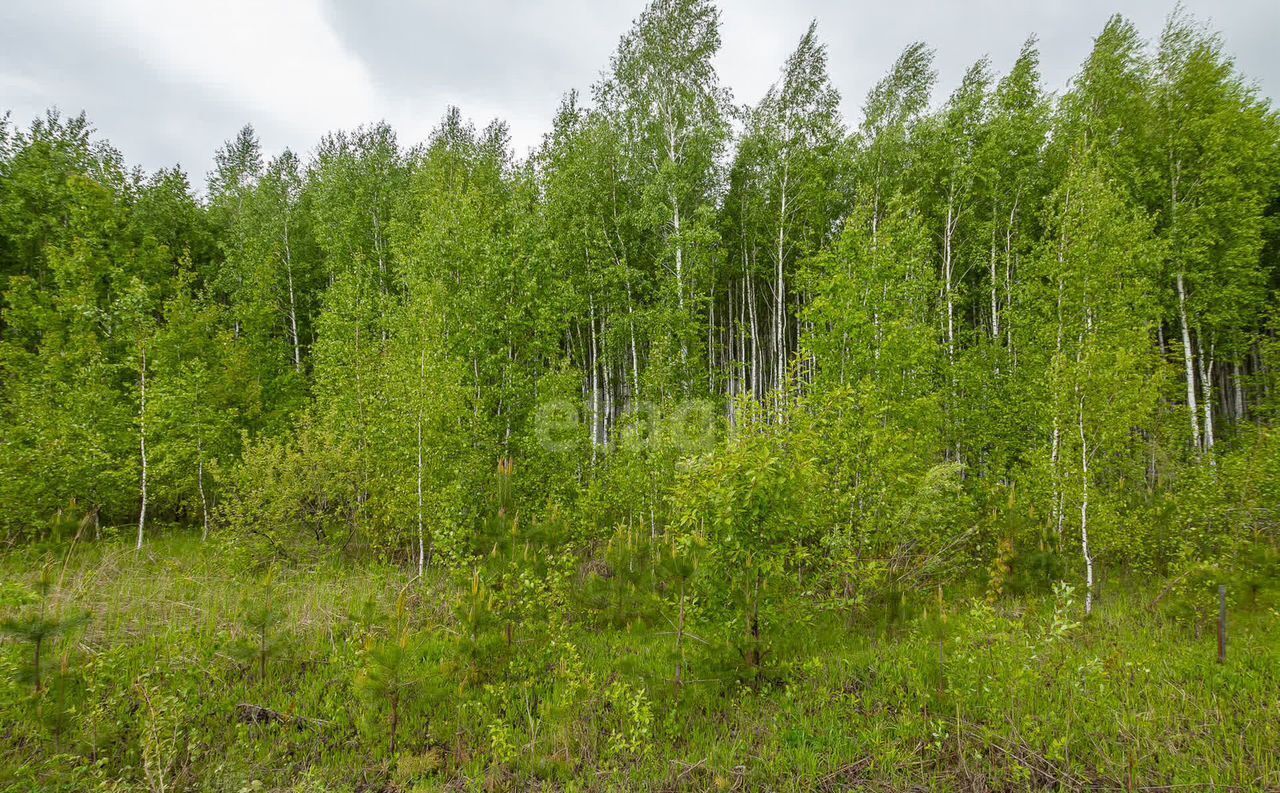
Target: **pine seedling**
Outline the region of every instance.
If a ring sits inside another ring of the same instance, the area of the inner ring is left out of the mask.
[[[480,570],[476,568],[466,589],[454,607],[454,615],[460,625],[458,655],[463,672],[461,685],[479,682],[483,677],[488,658],[492,655],[499,640],[490,635],[490,630],[500,619],[495,612],[493,594],[483,581]]]
[[[761,591],[767,582],[761,566],[755,564],[754,556],[748,555],[746,568],[752,575],[747,580],[743,593],[743,610],[747,616],[746,625],[745,648],[743,656],[751,673],[754,685],[759,685],[766,650],[762,634],[761,607],[762,596]]]
[[[20,679],[33,685],[33,692],[38,695],[43,691],[42,668],[46,646],[58,637],[87,622],[90,615],[86,612],[64,616],[50,610],[49,600],[53,587],[53,571],[51,563],[42,569],[37,585],[38,602],[34,610],[24,615],[9,617],[0,622],[0,633],[30,646],[30,665],[19,669]]]
[[[282,613],[275,602],[273,580],[273,571],[269,570],[262,579],[260,588],[261,598],[257,603],[247,603],[242,610],[242,622],[249,634],[232,649],[244,664],[257,667],[259,680],[265,680],[269,657],[277,645],[273,630]]]
[[[986,596],[986,601],[992,605],[1004,595],[1005,585],[1011,573],[1014,556],[1014,547],[1012,539],[1006,535],[999,540],[996,547],[996,552],[990,568]]]
[[[403,593],[397,601],[395,616],[390,637],[386,641],[378,642],[371,635],[366,642],[366,653],[365,664],[356,677],[355,686],[360,695],[372,703],[386,703],[388,715],[389,754],[394,757],[397,749],[397,736],[400,719],[400,705],[403,692],[415,682],[408,677],[410,661],[408,650],[410,631]]]
[[[491,605],[504,620],[504,637],[509,648],[513,643],[520,602],[519,592],[518,557],[524,549],[519,517],[515,506],[513,480],[514,461],[505,457],[498,460],[492,504],[492,511],[484,523],[480,538],[480,551],[487,557],[487,565],[495,574],[494,599]]]
[[[661,582],[655,580],[658,564],[653,543],[647,533],[622,526],[618,528],[602,550],[600,557],[591,564],[580,595],[588,607],[599,612],[607,623],[617,627],[629,626],[652,612]]]
[[[518,541],[519,529],[518,517],[515,506],[513,485],[514,463],[512,459],[503,457],[498,461],[493,494],[491,500],[490,511],[482,522],[481,531],[477,537],[477,550],[480,555],[492,558],[510,558]]]
[[[658,570],[661,581],[667,585],[677,606],[677,613],[674,626],[675,630],[675,654],[674,685],[678,693],[686,682],[687,669],[686,652],[686,642],[688,615],[688,592],[695,570],[693,559],[672,541],[660,554]]]
[[[50,529],[52,538],[59,543],[68,535],[72,536],[72,543],[76,543],[89,527],[93,527],[96,540],[98,533],[97,525],[98,511],[96,507],[86,509],[80,505],[76,499],[72,498],[67,505],[56,510],[50,520]]]

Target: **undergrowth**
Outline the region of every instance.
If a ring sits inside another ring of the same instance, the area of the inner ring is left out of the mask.
[[[53,570],[48,614],[91,617],[47,647],[40,692],[22,675],[30,656],[20,641],[0,644],[0,789],[16,791],[143,790],[278,791],[559,790],[1127,789],[1275,789],[1280,783],[1280,614],[1270,589],[1230,603],[1228,662],[1218,665],[1214,624],[1206,615],[1186,617],[1183,601],[1161,595],[1163,582],[1112,583],[1086,621],[1076,591],[1062,584],[1051,594],[990,598],[963,591],[923,594],[889,619],[871,609],[852,622],[845,614],[811,613],[800,598],[777,607],[764,673],[749,675],[735,649],[691,611],[683,645],[684,677],[675,684],[675,613],[660,604],[618,620],[564,603],[551,591],[543,615],[509,627],[478,579],[433,572],[421,580],[396,567],[335,562],[278,568],[268,576],[230,565],[217,546],[180,536],[150,544],[140,555],[124,544],[106,543],[74,550],[30,547],[1,558],[0,607],[18,615],[36,604],[39,570]]]

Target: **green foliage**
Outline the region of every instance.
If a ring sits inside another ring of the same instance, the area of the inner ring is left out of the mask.
[[[269,658],[280,645],[278,633],[281,614],[276,601],[278,596],[273,583],[274,572],[269,569],[252,589],[241,606],[240,619],[243,634],[230,647],[232,654],[264,684],[267,678]]]
[[[521,159],[502,120],[478,128],[452,107],[422,145],[404,145],[385,122],[327,134],[306,157],[286,149],[270,159],[248,125],[217,151],[203,197],[179,169],[134,170],[79,117],[49,113],[22,129],[0,118],[0,530],[4,631],[0,787],[18,789],[767,788],[1275,787],[1274,644],[1280,480],[1280,122],[1213,33],[1178,9],[1151,43],[1125,18],[1111,18],[1065,92],[1045,93],[1033,38],[1008,68],[980,59],[934,108],[934,52],[914,42],[867,95],[856,129],[846,128],[816,23],[810,25],[757,105],[736,108],[716,72],[722,17],[711,0],[654,0],[635,18],[594,87],[566,95],[542,144]],[[1224,584],[1249,657],[1207,671],[1200,663]],[[140,540],[129,556],[116,540],[134,525]],[[96,619],[73,643],[83,607]]]
[[[698,462],[682,475],[673,495],[680,550],[706,557],[703,580],[707,598],[732,605],[734,613],[729,622],[741,635],[735,642],[750,675],[758,682],[766,656],[770,654],[769,625],[779,620],[775,608],[779,597],[797,584],[797,576],[819,531],[807,497],[816,483],[812,461],[797,454],[784,435],[763,424],[734,435],[722,450]]]
[[[0,634],[21,643],[28,645],[29,663],[20,668],[18,676],[21,681],[32,684],[35,695],[39,696],[43,692],[42,676],[53,642],[59,637],[79,627],[88,621],[90,615],[83,613],[65,615],[50,607],[50,599],[55,587],[53,576],[53,566],[50,562],[43,567],[36,585],[34,596],[37,605],[17,615],[5,617],[0,623]]]
[[[486,584],[478,567],[472,573],[468,585],[460,589],[453,607],[459,630],[456,671],[460,688],[478,686],[493,678],[503,663],[510,645],[505,639],[503,629],[511,624],[504,622],[493,592]]]
[[[427,648],[421,639],[412,632],[404,592],[398,599],[385,636],[379,639],[372,633],[365,639],[364,662],[354,680],[354,690],[376,712],[385,713],[385,730],[388,741],[388,755],[393,758],[397,756],[397,737],[405,707],[404,700],[411,699],[415,707],[409,708],[411,715],[416,715],[424,702],[428,715],[441,693],[439,669],[434,676],[424,669],[423,656]],[[412,723],[419,741],[429,740],[430,720],[428,716],[420,721],[415,719]],[[416,676],[425,671],[430,675],[425,679]]]
[[[247,674],[221,641],[225,624],[241,621],[241,591],[261,588],[260,576],[229,566],[216,547],[193,538],[156,538],[140,560],[126,541],[84,546],[68,559],[60,598],[64,612],[94,611],[92,626],[78,641],[74,660],[34,703],[27,685],[0,687],[0,713],[9,727],[0,741],[0,788],[51,790],[196,784],[213,778],[233,789],[349,789],[360,785],[528,787],[553,782],[640,790],[662,785],[801,790],[828,776],[893,787],[958,787],[979,776],[1011,787],[1071,779],[1118,786],[1273,784],[1278,734],[1269,713],[1277,658],[1275,577],[1253,597],[1230,583],[1228,662],[1218,666],[1212,626],[1184,619],[1172,592],[1152,607],[1163,581],[1113,581],[1090,621],[1082,620],[1081,587],[1060,584],[1043,596],[1006,595],[989,605],[978,589],[906,594],[903,619],[886,633],[814,611],[811,601],[770,592],[777,618],[764,637],[778,652],[766,657],[768,685],[738,687],[719,648],[703,652],[722,616],[696,606],[703,594],[690,586],[684,685],[673,688],[672,654],[679,578],[657,552],[665,594],[651,605],[650,622],[615,628],[578,617],[553,628],[530,618],[504,664],[483,681],[463,682],[458,662],[466,626],[446,604],[468,593],[440,571],[425,582],[394,566],[336,564],[277,570],[273,582],[278,624],[288,634],[288,650],[273,655],[266,680]],[[6,582],[41,557],[20,550],[0,560]],[[0,644],[0,665],[11,670],[29,654],[27,645]],[[1154,750],[1178,740],[1189,750],[1157,759]],[[505,654],[500,622],[481,630]],[[397,715],[395,756],[389,755],[393,704]],[[356,622],[333,604],[358,603]],[[691,584],[704,574],[701,562],[687,573]]]

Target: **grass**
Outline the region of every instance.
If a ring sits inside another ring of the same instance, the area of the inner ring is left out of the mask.
[[[466,623],[467,582],[442,574],[419,582],[395,566],[330,562],[279,570],[269,579],[244,569],[223,547],[180,534],[151,542],[139,556],[125,543],[13,550],[0,559],[0,605],[7,614],[29,608],[31,586],[43,562],[53,560],[61,580],[50,605],[61,612],[90,609],[91,622],[51,648],[46,674],[56,682],[37,699],[20,677],[28,649],[9,641],[0,648],[0,790],[137,790],[771,790],[1278,789],[1280,783],[1280,615],[1268,597],[1232,606],[1228,663],[1219,666],[1212,623],[1174,618],[1149,606],[1160,584],[1112,586],[1087,622],[1069,592],[993,603],[951,592],[943,607],[923,598],[911,619],[879,626],[870,618],[857,627],[797,600],[773,619],[769,673],[760,685],[739,684],[740,667],[707,614],[694,619],[689,685],[675,689],[672,629],[664,612],[614,627],[571,606],[572,584],[548,587],[518,621],[509,647],[500,621]],[[388,756],[388,703],[362,693],[376,647],[403,635],[392,627],[398,600],[409,617],[397,756]]]

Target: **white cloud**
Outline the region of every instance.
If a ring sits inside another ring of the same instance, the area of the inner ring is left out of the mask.
[[[155,0],[11,0],[0,3],[0,108],[11,108],[21,124],[55,104],[72,113],[84,108],[100,132],[147,169],[182,161],[199,185],[217,146],[245,122],[254,123],[269,153],[286,147],[307,152],[324,132],[386,118],[407,145],[423,139],[452,103],[481,125],[496,116],[508,121],[518,154],[539,143],[565,90],[588,89],[645,0],[465,0],[225,0],[218,2]],[[997,72],[1008,68],[1027,34],[1039,34],[1046,87],[1061,91],[1113,10],[1129,16],[1149,38],[1157,36],[1173,0],[1054,0],[1032,3],[1013,0],[857,2],[841,0],[721,0],[723,47],[716,63],[738,102],[757,102],[812,17],[817,19],[847,120],[855,124],[864,95],[907,43],[921,39],[936,49],[940,97],[949,92],[969,63],[988,53]],[[1189,12],[1218,26],[1241,69],[1274,96],[1280,84],[1280,56],[1270,39],[1280,26],[1280,5],[1271,0],[1186,0]]]
[[[218,3],[157,2],[153,0],[118,0],[112,3],[90,4],[89,11],[97,17],[104,35],[131,43],[150,68],[179,82],[241,106],[249,119],[277,123],[303,133],[320,134],[334,124],[349,125],[377,117],[383,99],[363,62],[346,50],[321,13],[317,3],[306,0],[280,0],[276,2],[228,0]]]

